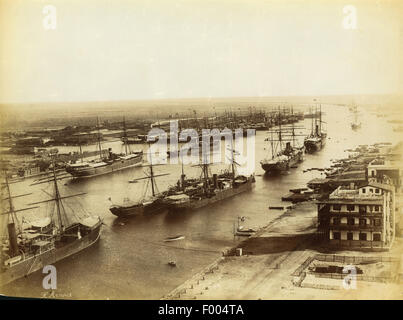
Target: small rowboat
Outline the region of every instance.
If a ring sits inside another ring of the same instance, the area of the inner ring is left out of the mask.
[[[164,242],[168,242],[180,240],[185,239],[185,236],[181,235],[176,235],[178,236],[170,237],[166,238],[164,241]]]

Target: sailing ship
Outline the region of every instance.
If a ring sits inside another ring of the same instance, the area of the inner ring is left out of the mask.
[[[280,110],[279,109],[278,118],[278,129],[274,129],[270,130],[270,137],[265,140],[270,141],[271,149],[271,156],[268,157],[262,160],[260,163],[263,170],[268,173],[279,172],[285,171],[292,167],[296,166],[299,162],[303,161],[304,146],[300,147],[296,146],[295,135],[295,129],[294,124],[292,124],[291,131],[291,135],[285,134],[290,132],[289,128],[283,129],[281,123],[282,123]],[[292,137],[291,141],[287,141],[286,136],[290,136]],[[290,145],[292,141],[293,145]]]
[[[97,120],[98,134],[98,139],[99,159],[84,162],[81,156],[81,162],[71,163],[66,165],[66,172],[77,178],[86,178],[106,174],[141,165],[143,157],[143,151],[137,151],[131,152],[128,149],[128,144],[124,142],[125,150],[125,154],[117,154],[113,153],[111,148],[108,149],[107,157],[103,155],[101,144],[101,137],[99,129],[99,123]],[[124,137],[127,138],[125,122],[124,120]],[[80,155],[81,153],[81,146],[80,148]]]
[[[163,174],[155,175],[153,169],[152,159],[152,155],[150,154],[149,174],[146,174],[146,177],[134,179],[128,182],[136,182],[143,179],[148,179],[146,189],[147,192],[148,183],[149,181],[151,185],[152,197],[144,198],[139,201],[131,201],[129,200],[125,201],[121,204],[113,204],[110,208],[111,213],[119,217],[125,217],[143,214],[154,213],[164,209],[165,205],[163,201],[164,193],[157,193],[157,187],[155,181],[155,177],[164,176],[169,174]]]
[[[310,135],[305,138],[304,143],[305,149],[308,153],[312,153],[321,150],[324,146],[326,142],[327,133],[323,132],[322,129],[322,112],[321,107],[320,105],[319,115],[319,119],[316,118],[318,117],[312,118],[311,127],[311,131]],[[316,110],[315,111],[315,115],[317,115],[318,114]]]
[[[34,272],[83,250],[97,242],[100,236],[102,221],[98,216],[88,216],[75,222],[70,221],[75,212],[71,210],[67,212],[62,200],[83,194],[78,194],[66,196],[61,196],[58,186],[54,163],[53,161],[53,179],[40,182],[42,183],[53,181],[54,193],[52,199],[31,203],[29,205],[35,205],[46,202],[55,202],[56,216],[52,214],[48,217],[39,221],[24,226],[17,218],[17,213],[21,211],[39,208],[38,206],[30,207],[17,210],[14,207],[13,198],[17,197],[11,195],[7,172],[5,172],[5,185],[7,193],[7,198],[2,200],[8,200],[8,211],[1,214],[7,216],[7,231],[0,241],[1,251],[0,286],[5,285],[17,279],[28,275]]]
[[[354,116],[354,120],[351,124],[351,127],[353,130],[357,130],[361,128],[361,123],[358,119],[358,108],[356,104],[354,102],[353,105],[351,107],[351,111],[353,112]]]
[[[182,174],[180,180],[178,180],[177,185],[168,189],[167,193],[163,200],[169,210],[172,212],[197,209],[224,200],[251,189],[255,182],[254,175],[248,176],[240,175],[236,174],[235,165],[239,165],[234,160],[234,151],[231,147],[232,160],[231,158],[231,170],[220,174],[214,174],[209,177],[209,164],[205,158],[201,165],[202,173],[199,179],[187,179],[182,168]]]

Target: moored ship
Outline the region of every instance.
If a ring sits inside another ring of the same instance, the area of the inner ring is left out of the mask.
[[[315,117],[314,121],[312,117],[311,134],[305,138],[304,143],[305,148],[306,152],[311,153],[321,150],[325,145],[327,136],[327,133],[322,131],[322,111],[320,106],[319,115],[319,120]],[[316,111],[315,114],[319,114]]]
[[[270,130],[270,137],[265,140],[269,141],[271,146],[271,156],[264,158],[260,163],[263,170],[267,173],[274,173],[286,171],[290,168],[297,166],[299,162],[303,161],[304,147],[296,147],[294,127],[292,123],[291,131],[291,135],[293,144],[292,146],[290,141],[286,141],[284,131],[281,125],[281,113],[279,112],[278,122],[279,126],[278,129],[274,129]],[[284,142],[286,143],[284,148]]]
[[[136,135],[138,136],[130,137],[125,136],[121,138],[121,141],[126,144],[141,144],[145,143],[147,139],[146,135]]]
[[[209,166],[206,160],[201,164],[202,172],[202,177],[199,179],[187,179],[183,171],[181,177],[176,186],[169,189],[163,200],[170,211],[175,212],[179,211],[197,209],[229,198],[246,191],[251,190],[255,182],[255,177],[252,175],[248,177],[243,175],[237,175],[235,168],[236,163],[234,159],[234,151],[232,148],[232,170],[219,174],[213,174],[210,178],[209,173]]]
[[[255,179],[253,175],[248,177],[240,175],[235,177],[224,175],[213,175],[213,178],[208,180],[208,184],[204,183],[200,186],[200,181],[193,183],[189,183],[185,190],[176,194],[169,195],[164,198],[164,201],[169,209],[174,212],[183,210],[196,209],[227,199],[241,193],[252,189]]]
[[[8,235],[3,236],[0,243],[1,249],[0,287],[17,279],[28,275],[46,266],[54,263],[81,251],[97,242],[99,238],[102,222],[98,216],[89,216],[80,219],[76,222],[70,222],[69,219],[75,212],[66,212],[62,200],[76,195],[61,197],[59,191],[55,171],[53,171],[53,179],[45,182],[54,182],[54,198],[49,200],[32,203],[29,205],[35,205],[44,202],[54,201],[56,204],[56,217],[52,214],[47,218],[31,223],[24,227],[17,218],[16,213],[20,211],[37,208],[39,207],[33,207],[16,210],[14,208],[6,173],[6,186],[8,195],[9,211],[3,214],[8,216],[7,230]]]
[[[147,198],[145,197],[138,201],[134,201],[127,199],[123,203],[119,204],[112,204],[110,208],[111,213],[119,217],[125,217],[153,213],[165,209],[165,204],[163,200],[165,193],[158,193],[156,189],[157,189],[155,182],[155,177],[168,175],[166,174],[162,174],[156,175],[154,174],[152,161],[150,161],[150,166],[149,164],[150,172],[146,177],[134,179],[128,182],[135,182],[139,180],[145,179],[149,179],[151,186],[152,196]]]
[[[125,124],[124,127],[125,153],[117,154],[112,152],[111,148],[108,149],[107,157],[104,155],[101,148],[100,133],[98,136],[99,159],[88,161],[83,161],[83,159],[80,161],[66,165],[66,172],[77,178],[87,178],[110,173],[141,165],[143,158],[143,151],[132,151],[128,150],[127,137]],[[99,129],[99,123],[98,125],[98,131]]]
[[[80,162],[66,165],[66,171],[74,177],[79,178],[86,178],[106,174],[141,165],[143,157],[143,152],[139,151],[128,154],[115,154],[109,148],[107,157],[103,157],[97,160],[88,162]]]
[[[354,102],[350,110],[353,112],[354,116],[354,120],[351,124],[351,128],[354,130],[357,130],[361,128],[361,123],[358,119],[358,108],[356,104]]]

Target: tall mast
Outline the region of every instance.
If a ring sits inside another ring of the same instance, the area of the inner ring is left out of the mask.
[[[8,221],[7,225],[9,240],[10,254],[11,256],[15,256],[19,254],[19,249],[16,231],[15,225],[17,222],[17,226],[20,230],[20,234],[23,230],[19,228],[17,217],[16,218],[13,204],[10,190],[6,170],[4,170],[5,176],[5,180],[7,188],[8,195],[10,208],[8,218],[9,218],[11,214],[12,220],[12,222]]]
[[[7,171],[5,170],[4,169],[5,180],[8,196],[10,209],[9,211],[12,219],[12,223],[17,224],[18,229],[19,227],[18,221],[15,215],[13,202],[12,199],[11,193],[10,189],[7,175]]]
[[[279,118],[278,116],[279,122],[279,135],[278,133],[279,141],[280,149],[282,152],[283,147],[282,149],[282,139],[281,124],[281,110],[279,105]]]
[[[152,162],[152,153],[150,152],[150,176],[152,192],[153,197],[155,196],[155,192],[154,179],[153,169]],[[148,149],[150,150],[150,148]]]
[[[321,109],[321,105],[320,103],[320,107],[319,122],[319,135],[321,135],[322,129],[321,125],[322,123],[322,119],[321,121],[322,116],[321,118],[322,114]]]
[[[309,108],[311,115],[311,136],[315,135],[313,133],[313,119],[314,115],[311,113],[313,113],[312,106]]]
[[[63,226],[61,215],[60,201],[60,195],[58,187],[55,169],[55,162],[53,157],[52,160],[52,165],[55,191],[55,198],[57,210],[58,219],[60,232],[61,233],[64,231]]]
[[[233,177],[233,180],[235,180],[235,174],[234,157],[234,152],[233,139],[234,139],[231,135],[231,165]]]
[[[291,113],[292,117],[291,115],[292,123],[292,135],[293,143],[293,147],[295,147],[295,133],[294,126],[293,111],[293,106],[291,106]]]
[[[81,163],[83,163],[83,156],[82,151],[81,140],[79,137],[79,147],[80,155]]]
[[[315,136],[316,136],[318,132],[316,131],[318,131],[317,128],[317,102],[315,105],[315,116],[314,114],[315,120],[315,127],[314,125],[315,131]]]
[[[126,156],[128,154],[127,145],[127,132],[126,128],[125,117],[123,117],[123,121],[124,137],[125,152]]]
[[[102,160],[102,156],[101,141],[100,132],[99,119],[97,116],[97,125],[98,135],[98,139],[99,155],[101,160]]]

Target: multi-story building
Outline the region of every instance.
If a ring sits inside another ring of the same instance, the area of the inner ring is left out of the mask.
[[[367,178],[372,179],[379,181],[383,179],[385,175],[389,177],[392,181],[397,191],[402,186],[401,179],[403,172],[403,161],[399,159],[397,160],[395,159],[393,160],[378,158],[371,161],[368,165],[367,172]]]
[[[394,241],[395,233],[395,195],[394,186],[390,184],[380,183],[371,181],[359,187],[352,185],[348,187],[341,186],[329,195],[328,200],[318,201],[318,230],[330,245],[336,247],[343,249],[349,248],[352,249],[364,248],[375,249],[389,249]]]

